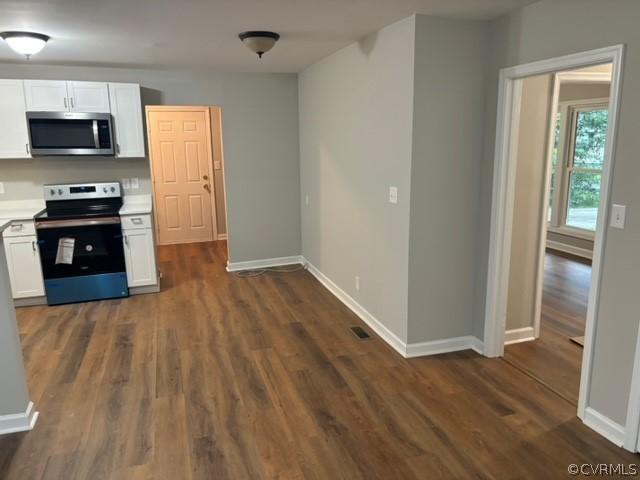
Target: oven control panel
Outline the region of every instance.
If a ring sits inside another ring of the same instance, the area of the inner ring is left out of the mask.
[[[104,183],[81,184],[66,184],[44,185],[44,197],[45,201],[85,199],[104,198],[117,198],[121,197],[121,191],[119,182],[102,182]]]

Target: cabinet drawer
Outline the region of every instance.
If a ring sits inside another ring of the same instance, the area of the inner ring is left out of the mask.
[[[121,216],[122,228],[125,230],[145,228],[151,228],[152,226],[151,216],[148,214],[144,214],[140,215],[129,215]]]
[[[10,225],[4,230],[3,235],[4,238],[12,237],[34,235],[36,234],[34,221],[30,220],[25,220],[23,221],[12,221]]]

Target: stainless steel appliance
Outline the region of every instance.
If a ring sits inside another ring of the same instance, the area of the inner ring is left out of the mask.
[[[120,186],[116,181],[107,183],[50,185],[44,187],[46,210],[35,218],[35,222],[48,305],[59,304],[128,296],[128,290],[119,210],[122,205]]]
[[[114,155],[111,115],[107,113],[44,112],[27,112],[27,117],[30,145],[32,155],[91,155],[110,156]]]

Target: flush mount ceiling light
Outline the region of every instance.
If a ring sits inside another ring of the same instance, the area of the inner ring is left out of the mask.
[[[262,58],[263,54],[271,50],[279,39],[280,35],[277,33],[266,31],[248,31],[239,34],[240,40],[251,50],[259,56],[259,58]]]
[[[42,34],[29,32],[11,31],[0,33],[0,37],[4,39],[12,50],[26,57],[28,59],[33,55],[41,51],[50,38],[49,36]]]

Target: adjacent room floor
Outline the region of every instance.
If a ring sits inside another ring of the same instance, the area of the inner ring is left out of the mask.
[[[312,479],[563,478],[569,463],[630,463],[638,458],[618,448],[582,424],[575,414],[575,406],[501,359],[488,359],[470,351],[410,360],[403,359],[377,337],[360,341],[349,328],[362,323],[306,271],[241,278],[225,273],[225,245],[208,243],[159,248],[164,287],[161,294],[59,307],[34,307],[19,309],[19,322],[32,397],[42,414],[33,432],[0,438],[0,479],[213,479],[308,478]]]
[[[505,346],[505,360],[542,382],[571,403],[577,406],[578,398],[583,348],[569,339],[576,337],[584,336],[587,305],[591,279],[591,266],[583,261],[566,257],[552,252],[547,252],[545,256],[545,273],[541,315],[540,336],[537,340]]]

